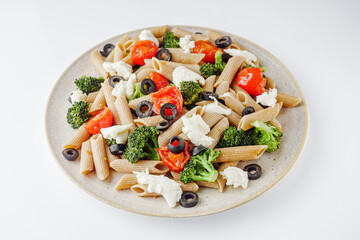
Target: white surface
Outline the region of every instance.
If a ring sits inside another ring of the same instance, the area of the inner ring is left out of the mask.
[[[356,238],[360,233],[358,217],[360,213],[360,183],[359,179],[360,159],[358,152],[360,145],[358,120],[360,116],[357,98],[360,91],[358,70],[360,50],[359,1],[320,1],[315,3],[308,1],[289,2],[247,1],[233,1],[230,8],[223,6],[217,1],[190,1],[191,9],[186,4],[168,3],[164,1],[143,1],[116,1],[99,3],[84,1],[29,1],[0,3],[0,4],[2,87],[0,97],[3,104],[1,116],[2,136],[0,219],[0,239],[107,239],[111,238],[134,239],[146,238],[151,239],[182,238],[220,239],[227,232],[232,232],[228,239],[333,239]],[[164,219],[138,215],[113,208],[89,196],[69,180],[57,166],[51,155],[46,142],[44,130],[44,114],[47,97],[56,80],[69,64],[82,53],[95,44],[119,33],[147,26],[161,25],[166,23],[208,26],[237,34],[265,48],[281,60],[297,78],[307,98],[310,112],[310,130],[307,144],[302,155],[287,176],[262,196],[238,208],[218,214],[193,219]]]

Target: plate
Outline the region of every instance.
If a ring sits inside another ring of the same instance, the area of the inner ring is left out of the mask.
[[[283,108],[277,118],[283,127],[283,136],[280,149],[270,154],[266,153],[258,160],[243,162],[239,163],[240,168],[255,161],[263,168],[263,174],[261,178],[255,181],[250,181],[247,189],[227,187],[223,193],[213,189],[200,188],[198,193],[200,200],[198,206],[191,208],[184,208],[180,206],[169,208],[164,198],[144,198],[138,197],[129,190],[116,191],[114,187],[123,174],[112,171],[108,179],[100,182],[93,172],[84,176],[79,173],[79,161],[69,162],[62,155],[62,144],[75,132],[66,122],[67,109],[71,106],[67,100],[71,91],[75,89],[74,80],[82,75],[100,76],[90,62],[90,53],[95,49],[102,49],[103,44],[110,43],[115,44],[126,33],[131,37],[145,29],[137,29],[117,36],[98,44],[84,53],[69,66],[57,81],[49,97],[46,110],[46,133],[50,149],[57,163],[69,178],[82,189],[94,197],[112,206],[128,211],[146,215],[165,217],[191,217],[212,214],[239,206],[257,197],[269,189],[283,178],[298,158],[304,146],[308,129],[308,111],[305,99],[298,83],[286,67],[275,57],[259,46],[241,37],[219,30],[215,30],[225,35],[229,35],[247,49],[258,57],[261,65],[266,67],[266,75],[275,80],[278,91],[297,96],[302,99],[302,103],[294,108]],[[191,26],[170,26],[181,28],[193,32],[201,32],[205,33],[208,28]]]

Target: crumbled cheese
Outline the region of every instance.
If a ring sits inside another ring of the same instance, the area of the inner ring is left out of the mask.
[[[153,35],[151,31],[147,30],[143,30],[140,34],[139,36],[140,40],[148,40],[152,41],[158,46],[159,46],[159,42],[157,38]]]
[[[232,56],[241,56],[245,57],[245,62],[249,65],[255,65],[253,64],[257,61],[257,57],[253,54],[245,50],[231,49],[224,49],[224,51]]]
[[[206,84],[205,83],[205,79],[200,75],[194,72],[183,66],[179,66],[175,68],[172,75],[173,77],[173,83],[174,83],[176,87],[180,87],[180,83],[183,81],[191,81],[196,82],[202,85]]]
[[[228,108],[224,108],[219,105],[217,99],[215,97],[211,96],[209,97],[214,100],[214,102],[206,105],[202,108],[202,112],[211,112],[226,115],[230,115],[232,111],[232,110]]]
[[[277,95],[277,89],[270,89],[268,93],[266,92],[262,93],[262,94],[257,96],[256,99],[256,103],[260,103],[265,106],[267,106],[274,107],[277,101],[276,99]]]
[[[79,90],[76,90],[72,91],[72,92],[70,96],[71,103],[74,104],[76,102],[85,101],[87,100],[87,96],[86,94]]]
[[[104,61],[103,66],[106,72],[110,73],[110,75],[118,75],[124,78],[125,80],[128,79],[132,72],[132,66],[122,61],[117,61],[119,62],[110,63],[112,62],[105,62]]]
[[[219,96],[220,98],[231,97],[232,95],[228,92],[225,93]]]
[[[181,48],[182,48],[185,53],[190,53],[193,48],[195,48],[195,41],[192,41],[191,36],[192,35],[187,35],[184,37],[180,38],[179,44]]]
[[[127,97],[125,98],[129,99],[132,97],[134,90],[134,85],[136,81],[136,74],[131,74],[128,80],[126,81],[121,81],[115,85],[115,87],[112,92],[112,95],[117,97],[122,96]]]
[[[182,185],[169,178],[162,175],[150,175],[148,170],[147,168],[145,172],[134,172],[137,178],[137,182],[140,184],[147,184],[147,191],[150,193],[154,193],[161,194],[165,199],[170,207],[175,207],[177,200],[178,202],[181,197],[182,193],[182,191],[180,187]]]
[[[214,139],[210,137],[206,136],[206,134],[210,132],[210,128],[205,122],[200,115],[196,114],[189,118],[185,116],[181,118],[182,121],[184,126],[182,129],[183,133],[189,138],[194,145],[199,146],[201,145],[205,147],[208,147],[213,143]]]
[[[235,189],[236,188],[240,186],[241,186],[245,189],[247,188],[248,182],[248,173],[239,168],[235,167],[229,167],[224,170],[225,171],[220,172],[220,173],[226,181],[226,185],[233,185]]]
[[[110,139],[108,140],[115,139],[117,144],[125,144],[127,141],[128,136],[130,127],[131,127],[131,124],[127,125],[114,125],[110,127],[104,128],[103,127],[100,131],[105,139]]]

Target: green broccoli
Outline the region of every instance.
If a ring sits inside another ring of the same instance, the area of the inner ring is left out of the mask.
[[[187,183],[197,181],[201,181],[214,182],[217,178],[218,174],[217,170],[213,167],[212,162],[215,161],[220,154],[220,151],[215,151],[212,149],[208,149],[203,152],[191,157],[181,172],[180,180],[186,184]]]
[[[104,82],[104,78],[101,77],[97,78],[83,75],[79,78],[74,81],[76,82],[74,82],[78,89],[87,94],[100,90],[101,86],[101,83]]]
[[[213,75],[220,75],[224,69],[226,65],[226,64],[222,59],[222,53],[220,50],[216,52],[215,57],[215,64],[210,64],[210,63],[202,65],[200,68],[200,72],[203,77],[206,78],[207,78]]]
[[[178,38],[175,36],[174,36],[173,32],[166,32],[163,38],[163,43],[162,41],[163,48],[178,48],[180,47],[179,42],[179,38]]]
[[[156,128],[151,126],[148,127],[144,126],[135,128],[134,132],[131,132],[128,138],[128,143],[127,148],[125,152],[125,157],[130,163],[134,163],[143,158],[150,160],[161,160],[156,148],[159,148],[157,136],[161,133]]]
[[[112,138],[113,139],[106,139],[105,137],[105,142],[107,146],[117,145],[115,144],[117,144],[116,139]]]
[[[71,127],[75,129],[79,128],[82,124],[88,121],[88,120],[93,116],[88,113],[89,103],[88,103],[84,101],[78,101],[80,102],[76,102],[68,109],[67,116],[67,121],[71,126]]]
[[[265,123],[260,121],[255,121],[250,124],[255,127],[253,131],[251,136],[255,145],[267,145],[268,147],[266,151],[268,152],[272,152],[278,149],[279,148],[280,140],[281,136],[282,138],[282,132],[280,131],[275,127],[269,123]]]
[[[140,90],[140,84],[142,83],[136,83],[134,86],[135,89],[133,94],[131,98],[130,97],[129,101],[145,96]]]
[[[199,84],[195,82],[191,81],[183,81],[180,83],[180,87],[179,89],[182,95],[185,107],[186,107],[189,109],[190,109],[194,106],[196,102],[200,100],[200,94],[203,90]]]
[[[218,143],[216,147],[221,148],[239,146],[243,146],[252,145],[252,140],[251,136],[245,133],[243,129],[237,130],[235,127],[231,126],[230,127],[226,129],[221,139]]]

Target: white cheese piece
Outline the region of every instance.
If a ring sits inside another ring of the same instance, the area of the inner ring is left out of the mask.
[[[220,98],[231,97],[232,95],[228,92],[225,93],[219,96]]]
[[[178,202],[181,197],[182,193],[182,191],[180,187],[182,185],[169,178],[162,175],[150,175],[149,173],[149,169],[145,169],[147,170],[144,172],[134,172],[137,178],[137,182],[140,184],[146,184],[148,185],[147,190],[149,193],[154,193],[161,194],[165,199],[170,207],[175,207],[177,200]]]
[[[125,98],[129,99],[132,97],[134,90],[134,85],[136,81],[136,74],[131,74],[128,80],[126,81],[121,81],[115,85],[115,87],[112,92],[112,95],[117,97],[122,96],[127,97]]]
[[[147,30],[143,30],[140,34],[139,36],[140,40],[148,40],[152,41],[158,46],[159,46],[159,42],[157,38],[153,35],[151,31]]]
[[[260,103],[265,106],[274,107],[277,101],[276,99],[277,95],[277,89],[270,89],[268,93],[266,92],[262,93],[262,94],[257,96],[256,99],[256,103]]]
[[[71,102],[73,105],[76,102],[85,101],[87,100],[87,96],[86,94],[79,90],[76,90],[72,91],[72,92],[70,96]]]
[[[231,49],[224,49],[224,51],[232,56],[241,56],[245,57],[245,62],[249,65],[255,65],[253,64],[257,61],[257,57],[253,54],[245,50]]]
[[[200,85],[204,85],[205,83],[205,79],[200,75],[194,72],[183,66],[179,66],[175,68],[172,75],[173,75],[173,82],[175,85],[175,86],[179,88],[182,81],[191,81],[199,83]]]
[[[110,63],[112,62],[104,62],[103,65],[105,71],[110,73],[110,75],[117,75],[122,76],[125,80],[129,78],[132,72],[132,66],[122,61],[117,61],[119,62]]]
[[[206,105],[202,108],[202,112],[211,112],[226,115],[230,115],[232,111],[232,110],[228,108],[224,108],[219,105],[217,99],[215,97],[211,96],[209,97],[214,100],[214,102]]]
[[[233,185],[235,189],[236,188],[240,186],[241,186],[245,189],[247,188],[248,182],[248,173],[239,168],[235,167],[229,167],[224,170],[225,171],[220,172],[220,173],[226,181],[226,185]]]
[[[127,125],[114,125],[110,127],[104,128],[103,127],[100,131],[105,139],[110,139],[108,140],[115,139],[117,144],[126,144],[129,132],[130,126],[131,128],[131,124]]]
[[[208,147],[213,143],[214,139],[210,137],[206,136],[206,134],[210,132],[210,128],[205,122],[200,115],[196,114],[189,118],[184,116],[181,119],[184,125],[182,129],[183,133],[189,138],[194,145],[199,146],[201,145],[205,147]]]
[[[185,53],[190,53],[193,48],[195,48],[195,41],[192,41],[191,36],[192,35],[187,35],[184,37],[180,38],[179,44],[181,48],[182,48]]]

